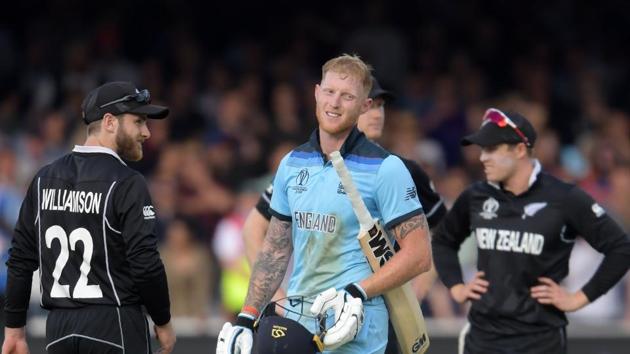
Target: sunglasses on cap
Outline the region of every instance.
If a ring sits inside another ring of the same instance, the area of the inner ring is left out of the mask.
[[[151,99],[149,91],[146,89],[137,92],[133,94],[127,95],[121,98],[111,101],[99,106],[99,108],[103,108],[117,103],[124,102],[135,101],[139,103],[148,104]]]
[[[482,122],[482,126],[490,122],[495,124],[502,128],[508,126],[512,128],[522,140],[527,147],[531,147],[531,143],[525,135],[509,117],[499,110],[494,108],[490,108],[484,114]]]

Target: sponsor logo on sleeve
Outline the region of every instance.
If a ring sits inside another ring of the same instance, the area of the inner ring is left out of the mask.
[[[600,217],[606,213],[604,209],[597,203],[594,203],[591,207],[592,212],[596,215],[595,216],[599,218]]]
[[[147,220],[151,219],[155,219],[156,215],[153,205],[143,206],[143,211],[144,219]]]
[[[417,194],[417,191],[415,186],[411,186],[413,187],[408,187],[406,190],[405,197],[405,201],[407,201],[411,199],[416,198]]]

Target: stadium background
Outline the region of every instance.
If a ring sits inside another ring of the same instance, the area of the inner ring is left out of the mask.
[[[112,1],[105,3],[77,1],[25,1],[11,4],[0,16],[0,254],[0,293],[4,293],[5,263],[11,233],[25,189],[36,169],[82,143],[86,132],[80,118],[80,103],[87,91],[108,80],[128,80],[151,91],[154,102],[171,106],[170,119],[150,123],[152,137],[145,146],[145,160],[132,166],[146,175],[159,217],[162,253],[168,269],[179,338],[177,353],[212,352],[218,327],[237,305],[224,301],[221,279],[238,279],[226,286],[233,288],[245,271],[239,231],[245,215],[268,183],[281,156],[304,139],[315,125],[313,89],[324,61],[343,52],[356,53],[372,64],[382,85],[396,93],[398,99],[388,107],[384,146],[422,164],[449,206],[468,183],[481,176],[475,148],[459,149],[458,138],[478,127],[483,110],[491,105],[518,110],[531,119],[540,133],[536,151],[545,169],[564,179],[578,183],[611,212],[627,231],[630,227],[630,56],[629,5],[621,1],[578,2],[568,1],[415,1],[324,1],[285,5],[268,2],[225,2],[209,3]],[[570,353],[623,353],[630,344],[630,279],[626,278],[603,299],[571,316]],[[419,294],[428,294],[422,306],[430,319],[435,353],[451,353],[466,310],[445,300],[440,283],[429,289],[416,288]],[[575,290],[589,278],[600,259],[586,245],[577,243],[566,285]],[[43,323],[35,289],[29,315],[34,354],[42,350]],[[469,274],[474,269],[474,247],[461,252]]]

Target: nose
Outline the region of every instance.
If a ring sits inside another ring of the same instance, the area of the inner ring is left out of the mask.
[[[480,158],[479,159],[481,163],[488,161],[489,156],[485,150],[486,149],[482,149],[480,154]]]
[[[333,108],[337,108],[340,107],[341,99],[341,95],[339,94],[335,94],[331,99],[330,104]]]
[[[141,134],[145,139],[149,139],[151,135],[150,131],[149,130],[148,126],[146,123],[142,125]]]

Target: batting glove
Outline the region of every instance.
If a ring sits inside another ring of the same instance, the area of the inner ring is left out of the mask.
[[[365,293],[358,284],[353,283],[349,285],[344,289],[338,291],[333,288],[328,289],[317,296],[311,307],[311,313],[314,315],[324,314],[328,309],[333,308],[335,313],[335,324],[329,329],[325,333],[323,342],[326,349],[331,350],[337,349],[344,344],[355,339],[363,324],[364,317],[363,312],[363,303],[366,299]]]
[[[250,354],[252,349],[253,341],[253,327],[255,319],[252,315],[244,313],[239,313],[235,326],[228,322],[224,324],[222,329],[219,334],[216,349],[216,354]]]

